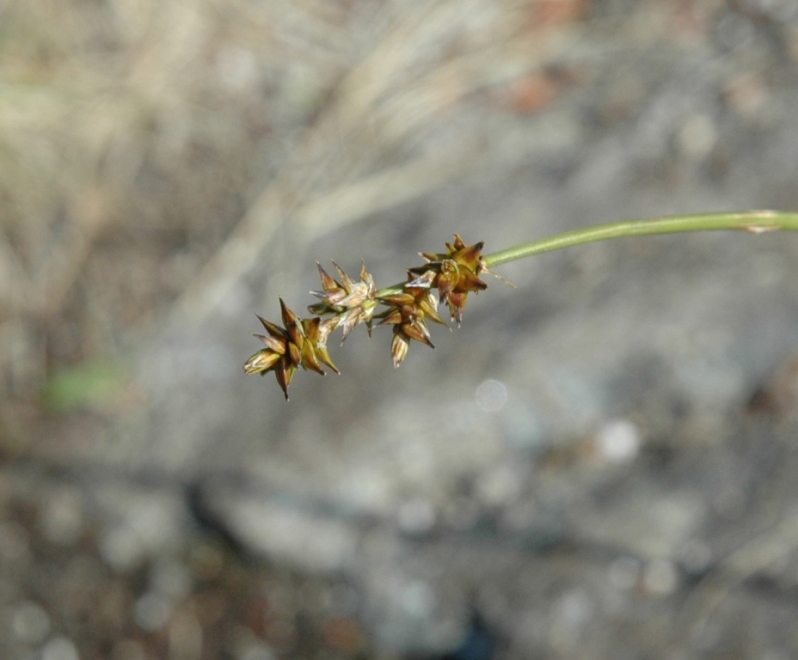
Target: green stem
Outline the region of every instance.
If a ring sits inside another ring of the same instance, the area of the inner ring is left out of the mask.
[[[489,268],[538,254],[598,241],[629,237],[699,231],[736,230],[757,234],[778,230],[798,230],[798,213],[781,212],[768,210],[676,216],[653,219],[642,219],[617,222],[573,230],[509,248],[484,256],[484,260]],[[401,292],[405,283],[399,283],[376,292],[378,296]]]
[[[569,231],[496,252],[484,257],[486,264],[491,267],[538,254],[597,241],[627,237],[697,231],[731,230],[746,231],[756,234],[776,230],[798,230],[798,213],[790,213],[771,211],[749,211],[743,212],[694,215],[617,222]]]

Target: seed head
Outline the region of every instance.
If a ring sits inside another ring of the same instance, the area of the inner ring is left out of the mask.
[[[484,245],[482,241],[467,247],[459,234],[454,234],[454,244],[446,243],[447,253],[421,253],[422,257],[427,261],[426,265],[411,269],[410,273],[424,275],[431,272],[434,276],[430,285],[437,288],[441,299],[446,301],[452,320],[460,324],[468,293],[472,291],[478,292],[487,288],[487,284],[478,277],[483,272],[488,272],[485,262],[480,256]]]
[[[468,294],[486,289],[488,285],[479,278],[482,273],[492,274],[481,254],[484,245],[481,241],[468,247],[458,234],[454,234],[454,242],[446,244],[445,253],[420,253],[427,263],[409,270],[406,282],[378,291],[373,278],[363,263],[357,280],[350,277],[333,261],[336,277],[331,276],[317,263],[322,290],[311,292],[319,301],[308,307],[312,318],[299,318],[280,299],[283,328],[258,316],[268,335],[257,335],[266,346],[248,359],[243,368],[246,374],[274,372],[287,401],[289,385],[298,367],[324,375],[323,364],[340,374],[326,350],[330,332],[340,327],[342,331],[342,343],[358,323],[365,323],[370,337],[375,318],[382,325],[394,326],[390,352],[395,368],[404,361],[412,339],[433,348],[427,321],[447,325],[436,312],[440,300],[446,301],[452,320],[460,324]]]
[[[288,401],[288,387],[297,368],[310,369],[322,375],[326,374],[319,363],[324,363],[336,372],[340,373],[331,360],[326,347],[326,338],[332,328],[318,317],[307,319],[300,319],[285,304],[280,298],[282,317],[284,329],[258,316],[268,335],[256,335],[266,346],[248,359],[244,366],[244,373],[265,375],[268,371],[274,371],[277,381]]]
[[[380,297],[380,301],[389,308],[380,315],[381,324],[394,326],[391,350],[394,366],[398,367],[406,356],[410,339],[416,340],[434,349],[425,321],[426,317],[437,323],[446,325],[437,313],[438,300],[430,290],[430,285],[435,273],[430,272],[404,285],[404,290],[400,293],[392,294]]]
[[[332,262],[340,279],[340,283],[333,278],[317,263],[323,290],[311,293],[323,302],[309,306],[309,312],[322,316],[329,315],[336,321],[334,327],[342,327],[343,331],[342,343],[354,327],[362,322],[366,323],[369,335],[371,334],[373,316],[378,303],[375,297],[376,289],[374,279],[363,264],[360,273],[360,281],[353,280],[334,262]]]

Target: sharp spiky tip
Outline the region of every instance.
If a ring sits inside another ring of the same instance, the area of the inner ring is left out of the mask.
[[[282,298],[279,299],[281,308],[282,318],[283,322],[287,329],[292,325],[296,323],[298,317],[296,315],[293,311],[289,309]]]
[[[268,321],[262,317],[256,314],[256,316],[269,334],[274,337],[280,337],[284,336],[283,330],[276,325]]]
[[[369,285],[373,285],[374,281],[372,276],[369,272],[366,267],[365,261],[362,261],[361,271],[359,276],[362,282],[366,283]]]
[[[479,242],[469,247],[459,248],[452,258],[460,264],[466,266],[475,272],[479,266],[480,255],[484,246],[484,242]]]
[[[429,332],[422,320],[413,320],[411,321],[406,321],[401,324],[396,326],[397,331],[403,335],[408,339],[412,339],[425,344],[433,348],[434,347],[431,341]]]
[[[332,261],[334,267],[337,273],[341,280],[344,289],[349,293],[351,289],[356,283],[353,279],[348,276],[338,264],[334,261]]]
[[[280,355],[285,354],[285,341],[281,339],[270,336],[266,336],[252,333],[254,334],[252,335],[259,339],[270,349],[274,352]]]
[[[325,271],[319,262],[316,262],[320,277],[323,289],[327,292],[340,288],[336,281]]]
[[[325,355],[323,358],[320,354],[320,359],[337,374],[340,375],[341,373],[339,369],[334,365],[328,355]]]
[[[465,268],[461,270],[459,279],[454,289],[459,293],[466,293],[470,291],[479,291],[487,289],[487,284],[476,275],[468,269]]]
[[[276,364],[275,372],[276,380],[283,391],[286,401],[289,401],[288,387],[295,371],[295,366],[288,366],[282,360]]]
[[[306,370],[311,370],[323,376],[325,373],[317,358],[315,349],[311,342],[305,341],[301,349],[301,366]]]
[[[465,247],[465,243],[459,234],[455,233],[453,234],[454,238],[454,243],[453,248],[454,246],[455,250],[459,250]]]

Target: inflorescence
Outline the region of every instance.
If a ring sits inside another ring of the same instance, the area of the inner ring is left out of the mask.
[[[288,387],[298,367],[325,375],[322,364],[339,373],[327,352],[327,341],[331,332],[340,327],[342,331],[342,343],[358,323],[365,323],[370,337],[374,323],[393,327],[391,354],[394,366],[398,367],[406,357],[411,339],[433,348],[426,321],[447,325],[437,312],[440,299],[448,306],[452,321],[460,325],[468,293],[486,290],[487,284],[479,278],[482,273],[491,273],[481,255],[483,241],[467,247],[459,235],[455,234],[453,244],[446,243],[446,253],[420,253],[426,264],[409,269],[406,282],[378,291],[373,278],[363,264],[358,280],[353,280],[333,261],[338,280],[331,276],[317,263],[323,290],[310,292],[321,301],[309,306],[312,318],[299,318],[280,299],[283,327],[278,326],[258,316],[268,335],[256,335],[266,346],[248,359],[244,366],[245,374],[265,374],[272,370],[288,401]]]
[[[319,266],[323,291],[312,292],[321,301],[309,307],[313,317],[301,320],[281,301],[283,328],[260,318],[269,336],[257,335],[266,346],[250,358],[243,367],[246,374],[274,372],[286,398],[289,384],[297,368],[310,369],[323,374],[322,363],[337,371],[327,351],[326,344],[330,333],[338,327],[342,327],[344,340],[356,325],[365,323],[370,334],[374,323],[394,326],[391,352],[394,365],[398,367],[405,358],[411,339],[432,347],[426,320],[446,325],[437,313],[439,299],[447,304],[452,320],[460,324],[468,294],[486,289],[488,285],[479,278],[482,273],[492,274],[487,268],[543,253],[584,244],[612,239],[702,231],[731,230],[759,235],[778,230],[798,231],[798,213],[766,210],[687,215],[622,221],[575,229],[516,246],[482,257],[483,242],[468,247],[456,233],[453,244],[446,243],[446,253],[421,253],[426,264],[409,269],[406,282],[378,291],[372,277],[363,265],[359,281],[352,280],[333,262],[339,278],[335,280]]]

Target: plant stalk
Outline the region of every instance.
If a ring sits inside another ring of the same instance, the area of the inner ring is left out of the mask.
[[[697,231],[738,230],[756,234],[779,230],[798,230],[798,213],[759,210],[755,211],[678,216],[650,219],[624,221],[573,230],[530,242],[484,256],[488,268],[542,253],[593,242],[618,238]]]
[[[783,212],[768,210],[702,214],[622,221],[568,231],[496,252],[483,257],[488,268],[543,253],[594,242],[619,238],[687,232],[728,230],[741,231],[757,234],[781,230],[798,231],[798,213]],[[377,292],[377,297],[401,292],[405,283],[398,283]]]

